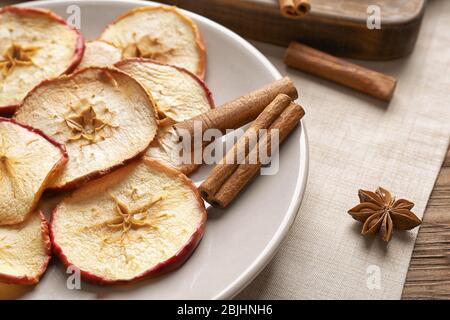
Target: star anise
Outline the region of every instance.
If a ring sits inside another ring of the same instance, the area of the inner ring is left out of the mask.
[[[28,47],[26,48],[14,43],[3,53],[3,58],[0,62],[0,67],[2,71],[3,76],[5,77],[12,73],[17,66],[22,66],[29,65],[33,64],[32,58],[38,49],[38,47]]]
[[[412,202],[404,199],[400,199],[396,200],[389,191],[381,187],[374,192],[363,190],[359,190],[360,204],[349,210],[348,212],[354,219],[364,223],[362,231],[362,235],[372,235],[378,232],[381,232],[381,239],[387,243],[391,240],[394,228],[400,230],[409,230],[414,228],[421,224],[421,220],[410,210],[415,206]]]

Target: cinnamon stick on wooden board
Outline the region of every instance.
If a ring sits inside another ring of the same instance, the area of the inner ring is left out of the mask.
[[[280,9],[283,16],[291,18],[298,18],[303,16],[307,14],[311,9],[311,5],[309,0],[279,0]]]
[[[213,206],[224,208],[230,204],[251,179],[258,171],[262,166],[259,150],[266,150],[268,156],[271,156],[273,147],[271,140],[271,132],[277,129],[279,136],[279,143],[283,142],[296,126],[305,113],[302,107],[296,104],[286,95],[279,95],[267,107],[260,115],[232,149],[226,155],[222,160],[210,173],[206,179],[199,188],[202,197]],[[256,144],[249,144],[250,136],[261,129],[268,129],[267,135],[258,140]],[[245,150],[245,160],[237,164],[235,160],[239,158],[239,153]],[[256,162],[252,162],[250,156],[256,155]]]
[[[351,63],[328,54],[296,42],[291,42],[288,49],[284,60],[286,65],[300,70],[335,82],[367,94],[379,99],[389,102],[392,98],[396,87],[397,82],[395,78]]]
[[[201,186],[201,191],[208,201],[213,201],[213,197],[223,184],[236,169],[239,165],[238,160],[245,159],[249,150],[253,149],[257,141],[253,138],[256,137],[261,129],[268,129],[270,126],[291,103],[292,101],[290,97],[281,93],[270,103],[252,124],[245,133],[219,163],[212,170],[209,175],[210,177],[214,177],[214,179],[206,179]]]
[[[266,108],[269,103],[273,101],[278,94],[282,93],[288,96],[293,100],[298,99],[298,93],[296,87],[289,78],[285,77],[270,84],[223,105],[208,112],[174,125],[174,127],[180,137],[184,136],[183,133],[189,134],[191,138],[191,147],[195,145],[194,141],[195,137],[195,128],[196,124],[201,123],[201,131],[202,137],[207,129],[218,129],[223,132],[227,129],[236,129],[256,119],[261,112]]]

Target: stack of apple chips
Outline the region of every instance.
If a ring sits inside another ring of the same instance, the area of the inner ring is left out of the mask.
[[[205,73],[205,50],[199,30],[192,20],[173,7],[160,6],[137,8],[125,13],[106,28],[99,39],[86,43],[80,33],[55,14],[46,10],[12,7],[0,8],[0,113],[13,118],[0,117],[0,280],[18,284],[36,284],[47,268],[51,256],[54,252],[66,266],[76,266],[85,279],[105,284],[130,282],[171,270],[182,264],[196,247],[204,232],[206,217],[204,204],[191,180],[185,176],[197,169],[196,165],[179,163],[176,145],[178,137],[171,126],[206,112],[214,107],[212,96],[203,80]],[[64,196],[53,211],[50,225],[39,208],[41,197],[45,190]]]

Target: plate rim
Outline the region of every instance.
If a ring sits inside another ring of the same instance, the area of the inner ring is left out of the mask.
[[[300,125],[300,155],[299,159],[300,163],[298,175],[295,190],[288,208],[278,228],[271,239],[253,262],[233,281],[229,284],[216,295],[210,298],[213,300],[231,299],[237,295],[253,281],[275,256],[296,218],[304,196],[308,178],[309,170],[309,146],[306,127],[302,118]],[[246,49],[266,67],[275,80],[283,78],[281,74],[275,66],[255,47],[248,41],[233,31],[222,25],[210,19],[193,12],[181,8],[184,13],[214,28],[227,35]],[[164,6],[164,4],[152,1],[132,0],[96,0],[92,1],[84,0],[39,0],[37,1],[30,1],[14,4],[16,6],[30,7],[49,6],[56,4],[73,4],[85,2],[92,6],[98,3],[125,3],[133,5],[148,6]]]
[[[306,128],[302,119],[299,130],[301,130],[299,142],[300,146],[300,163],[299,174],[296,182],[296,186],[292,200],[287,211],[277,230],[270,241],[266,245],[259,255],[247,269],[232,283],[219,294],[214,297],[213,300],[227,299],[231,299],[237,295],[251,283],[264,269],[272,260],[280,248],[287,235],[294,223],[299,211],[305,193],[309,171],[309,145]]]

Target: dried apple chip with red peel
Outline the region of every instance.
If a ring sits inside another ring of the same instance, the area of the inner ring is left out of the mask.
[[[41,81],[71,72],[78,64],[83,56],[84,48],[84,40],[78,30],[69,26],[63,19],[52,12],[40,9],[16,7],[5,7],[0,9],[0,113],[6,113],[13,112],[20,104],[28,92]]]
[[[135,57],[152,59],[160,62],[183,67],[203,79],[205,72],[205,50],[201,35],[196,24],[188,17],[175,7],[165,6],[149,6],[147,7],[135,8],[121,15],[118,19],[108,26],[101,36],[100,39],[108,42],[122,49],[124,58],[131,58]]]
[[[178,136],[171,126],[174,123],[190,119],[198,115],[209,111],[214,108],[214,104],[211,93],[204,82],[193,74],[183,68],[167,65],[144,59],[126,59],[116,64],[116,67],[130,75],[141,83],[148,92],[150,92],[155,101],[157,108],[162,119],[158,134],[147,151],[145,156],[159,160],[169,165],[178,169],[184,173],[189,174],[196,170],[199,166],[192,163],[192,159],[185,159],[191,161],[188,163],[183,163],[182,155]]]
[[[195,164],[192,153],[187,157],[183,157],[182,144],[179,139],[178,135],[173,127],[169,125],[170,126],[160,127],[157,135],[145,154],[146,159],[147,158],[155,159],[178,170],[187,175],[188,175],[194,172],[199,168],[200,164]]]
[[[39,199],[42,193],[49,182],[55,175],[59,173],[67,161],[67,154],[64,146],[58,143],[46,136],[40,131],[30,127],[18,123],[11,119],[3,118],[0,117],[0,225],[10,225],[23,222],[34,210]]]
[[[51,256],[51,244],[48,225],[46,220],[41,212],[34,212],[32,216],[24,222],[10,226],[0,226],[0,282],[4,282],[12,284],[22,284],[29,285],[38,283],[40,279],[46,270]]]
[[[122,57],[122,53],[121,50],[110,44],[103,41],[97,41],[86,42],[86,48],[84,53],[83,58],[75,71],[81,70],[81,69],[93,66],[103,67],[104,66],[111,66],[120,61]]]
[[[25,99],[21,107],[15,114],[15,118],[22,122],[42,130],[59,142],[66,145],[69,156],[69,162],[60,175],[50,183],[49,188],[58,190],[74,188],[91,179],[109,172],[121,166],[144,153],[156,135],[158,124],[157,115],[153,101],[144,88],[135,80],[128,75],[117,69],[89,67],[71,75],[44,82],[35,88]]]
[[[181,265],[195,249],[203,234],[206,222],[206,210],[197,189],[185,175],[154,160],[138,160],[102,178],[90,182],[76,191],[69,197],[63,200],[54,210],[51,226],[51,236],[55,251],[65,265],[72,265],[78,268],[85,279],[104,284],[132,282],[169,271]]]

